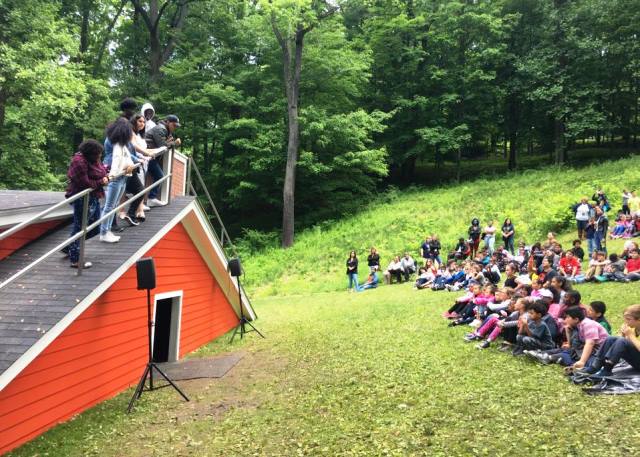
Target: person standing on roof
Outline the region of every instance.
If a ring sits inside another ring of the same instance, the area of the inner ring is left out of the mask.
[[[153,129],[157,124],[153,119],[155,116],[155,110],[151,103],[148,102],[143,104],[141,111],[141,113],[144,117],[145,121],[145,131],[149,131]]]
[[[128,148],[133,132],[132,126],[128,120],[124,118],[120,118],[107,127],[107,136],[110,142],[113,146],[112,159],[109,174],[109,183],[106,191],[105,202],[101,217],[103,217],[117,206],[125,190],[126,181],[128,176],[132,176],[132,173],[135,167]],[[100,241],[111,243],[119,242],[120,237],[113,234],[111,230],[115,214],[111,214],[109,217],[102,221],[100,228]]]
[[[180,146],[181,142],[180,138],[174,139],[173,134],[180,125],[178,117],[174,115],[168,115],[164,120],[157,124],[154,128],[146,131],[145,140],[149,149],[155,149],[165,147],[170,148],[174,146]],[[161,164],[162,156],[158,159],[153,159],[148,162],[148,172],[152,177],[155,182],[161,179],[164,175]],[[147,203],[149,207],[160,206],[166,205],[158,199],[159,193],[159,186],[156,186],[150,191]]]
[[[89,188],[93,189],[89,196],[87,225],[91,225],[100,218],[100,206],[99,199],[104,196],[103,185],[108,184],[107,170],[100,161],[100,157],[103,151],[103,146],[95,140],[90,139],[81,143],[78,150],[72,158],[67,174],[69,183],[66,191],[65,198],[69,198]],[[76,199],[72,204],[74,211],[71,237],[82,230],[83,204],[84,198]],[[78,268],[80,249],[80,240],[76,240],[63,250],[69,256],[71,268]],[[86,239],[93,237],[99,232],[97,227],[86,234]],[[91,262],[85,262],[82,268],[88,268],[92,266]]]

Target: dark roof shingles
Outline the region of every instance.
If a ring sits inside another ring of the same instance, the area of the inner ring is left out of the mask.
[[[40,338],[114,272],[192,201],[193,197],[177,197],[168,206],[154,208],[149,214],[145,222],[136,227],[128,227],[122,235],[120,242],[113,244],[101,243],[97,236],[86,242],[85,260],[93,262],[93,267],[84,271],[81,276],[76,276],[76,270],[70,268],[68,261],[62,254],[54,254],[30,272],[15,280],[0,291],[0,374],[6,370]],[[69,237],[69,226],[60,229],[28,245],[0,262],[0,282],[5,280]]]

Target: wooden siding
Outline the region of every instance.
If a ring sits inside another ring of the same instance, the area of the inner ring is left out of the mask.
[[[185,184],[186,174],[186,169],[185,164],[174,156],[172,163],[171,193],[172,197],[184,195]]]
[[[31,225],[21,230],[5,239],[0,241],[0,260],[5,258],[28,243],[35,240],[44,234],[61,224],[64,221],[57,220],[53,220]]]
[[[147,361],[147,330],[146,291],[137,291],[136,271],[134,265],[121,277],[0,393],[0,454],[19,446],[57,424],[64,421],[98,403],[114,396],[136,383]],[[190,352],[232,329],[238,322],[238,318],[182,225],[178,224],[157,244],[144,255],[155,258],[158,287],[152,291],[152,301],[155,294],[183,290],[183,299],[179,357]]]

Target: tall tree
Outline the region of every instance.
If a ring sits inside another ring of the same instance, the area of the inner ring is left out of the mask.
[[[293,4],[282,1],[269,1],[269,17],[272,28],[282,52],[282,63],[284,83],[287,102],[288,135],[287,146],[287,155],[283,193],[282,242],[283,247],[290,247],[294,241],[295,219],[295,200],[296,170],[300,143],[299,122],[300,85],[304,44],[305,36],[315,28],[320,22],[333,14],[338,10],[338,6],[332,5],[328,1],[314,0],[302,0]]]
[[[148,5],[146,9],[141,0],[131,0],[136,13],[140,15],[148,33],[149,51],[149,74],[151,82],[155,83],[160,79],[162,66],[171,56],[175,48],[178,36],[183,29],[189,8],[189,4],[198,0],[165,0],[161,5],[159,0],[148,0]],[[166,16],[170,16],[167,21]]]

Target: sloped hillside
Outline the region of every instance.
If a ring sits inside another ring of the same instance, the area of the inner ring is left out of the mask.
[[[381,256],[381,262],[385,267],[393,255],[407,251],[416,256],[421,242],[426,234],[437,233],[443,244],[443,250],[452,248],[459,236],[466,236],[466,230],[472,217],[478,217],[483,225],[491,217],[499,227],[507,216],[511,217],[516,227],[516,238],[530,242],[541,238],[549,231],[561,231],[573,227],[570,205],[584,195],[591,196],[597,186],[602,186],[609,197],[615,210],[620,207],[622,188],[640,188],[640,156],[577,169],[551,167],[541,170],[526,171],[489,179],[480,179],[459,185],[426,190],[399,191],[384,195],[376,202],[363,202],[363,210],[355,215],[298,233],[294,247],[286,250],[274,247],[243,259],[247,275],[245,283],[255,296],[282,295],[338,290],[346,287],[345,263],[349,250],[356,249],[362,263],[366,265],[366,256],[370,246],[377,246]]]

